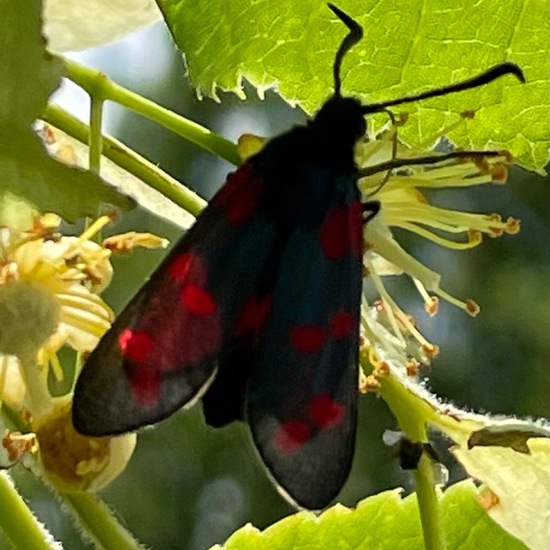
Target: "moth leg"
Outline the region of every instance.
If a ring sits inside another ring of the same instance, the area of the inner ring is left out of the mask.
[[[376,200],[370,200],[362,204],[363,212],[363,220],[365,224],[371,220],[379,213],[381,209],[381,205],[380,201]]]

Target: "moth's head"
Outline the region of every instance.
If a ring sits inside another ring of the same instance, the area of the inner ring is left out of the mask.
[[[339,148],[350,148],[352,149],[357,140],[365,134],[367,126],[362,109],[362,105],[357,99],[350,97],[344,97],[337,95],[333,95],[322,107],[315,117],[312,123],[318,136],[325,142],[329,142],[333,141],[335,146]]]

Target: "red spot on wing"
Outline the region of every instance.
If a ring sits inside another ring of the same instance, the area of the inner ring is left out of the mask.
[[[309,409],[309,414],[314,423],[321,428],[328,428],[338,424],[344,419],[345,413],[345,406],[332,399],[328,393],[324,393],[315,397],[312,402]]]
[[[224,210],[229,221],[235,225],[239,225],[244,223],[250,219],[256,211],[262,188],[261,181],[254,173],[253,167],[251,163],[246,163],[235,172],[229,176],[225,184],[212,200],[211,203],[220,207]]]
[[[215,297],[208,291],[200,286],[190,282],[182,287],[180,296],[181,306],[180,310],[175,312],[168,318],[161,321],[166,327],[162,334],[162,341],[158,341],[159,351],[158,368],[165,370],[180,368],[201,361],[208,356],[213,356],[218,350],[222,337],[222,327],[218,303]]]
[[[326,340],[326,332],[324,328],[315,326],[301,325],[292,330],[290,337],[292,346],[298,351],[304,353],[312,353],[320,350],[323,346]]]
[[[347,208],[344,206],[338,206],[331,209],[323,221],[320,231],[320,240],[322,252],[327,258],[334,259],[338,259],[344,256],[348,245],[347,222]]]
[[[210,357],[214,357],[219,349],[222,338],[222,326],[218,304],[209,292],[190,282],[182,288],[179,301],[168,302],[169,308],[148,309],[135,320],[137,328],[124,330],[118,337],[118,343],[122,354],[129,363],[129,369],[149,369],[146,371],[138,371],[142,377],[147,371],[149,377],[161,376],[162,372],[188,368]]]
[[[160,373],[144,365],[137,365],[131,369],[130,375],[132,391],[134,396],[139,404],[145,408],[150,408],[154,406],[158,403],[160,397],[161,385]]]
[[[246,302],[237,320],[235,327],[235,334],[240,335],[252,332],[255,343],[259,338],[271,311],[273,299],[273,294],[268,294],[260,298],[256,296],[251,296]]]
[[[182,313],[180,317],[173,320],[174,326],[163,334],[163,340],[158,342],[159,351],[158,356],[158,362],[154,365],[162,370],[187,369],[206,359],[213,358],[218,352],[222,338],[222,328],[218,312],[208,315],[192,314],[190,311]]]
[[[180,283],[185,282],[193,282],[201,286],[205,285],[207,278],[207,273],[206,262],[198,255],[190,252],[186,252],[178,256],[172,261],[168,267],[168,275],[175,281]]]
[[[149,333],[141,331],[133,331],[132,329],[126,328],[118,337],[118,341],[120,349],[125,358],[129,360],[138,362],[146,360],[151,353],[154,345],[154,340]]]
[[[349,205],[349,221],[350,241],[349,245],[352,253],[357,256],[362,256],[364,244],[363,241],[363,208],[360,202],[356,201]]]
[[[350,334],[355,327],[355,319],[353,315],[347,311],[343,310],[336,313],[332,318],[330,324],[330,328],[331,336],[335,338],[344,338],[350,335]]]
[[[176,257],[169,266],[168,271],[169,275],[174,279],[179,280],[184,280],[188,278],[191,272],[193,265],[196,264],[196,258],[193,254],[189,253],[185,253]]]
[[[238,202],[236,201],[226,207],[226,215],[230,222],[236,225],[239,225],[244,223],[250,219],[256,211],[259,198],[260,197],[261,187],[258,181],[255,181],[248,185],[244,193],[239,197]]]
[[[205,288],[208,277],[207,261],[193,252],[186,252],[176,257],[168,267],[168,273],[173,281],[173,290],[166,290],[162,301],[157,301],[157,310],[145,312],[141,319],[141,323],[157,334],[157,344],[154,356],[150,358],[149,363],[154,364],[157,369],[166,371],[184,367],[202,360],[207,356],[215,354],[221,342],[222,332],[219,305],[214,295]],[[179,300],[175,302],[179,307],[174,308],[172,292],[179,292]]]
[[[181,293],[181,300],[185,309],[192,314],[198,316],[204,316],[211,315],[216,312],[217,307],[217,303],[214,297],[206,290],[195,284],[191,283],[184,286]]]
[[[328,212],[321,226],[320,235],[320,242],[322,251],[325,256],[330,259],[338,259],[343,257],[349,249],[355,255],[361,255],[363,251],[363,239],[362,235],[363,217],[362,205],[358,200],[348,205],[340,205],[333,208]]]
[[[284,453],[289,453],[298,451],[310,438],[311,434],[310,426],[306,423],[301,421],[289,421],[278,426],[272,437],[272,443],[278,450]]]

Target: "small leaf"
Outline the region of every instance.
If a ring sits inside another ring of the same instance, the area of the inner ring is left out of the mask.
[[[247,548],[264,549],[300,549],[335,548],[381,550],[389,548],[393,550],[419,550],[424,548],[417,503],[415,494],[402,500],[399,490],[392,490],[370,497],[359,503],[356,509],[349,509],[337,504],[320,515],[311,512],[301,512],[280,521],[262,532],[248,525],[233,534],[223,547],[227,550],[238,550]],[[486,548],[508,550],[523,550],[525,546],[503,530],[486,515],[476,499],[476,490],[472,482],[463,482],[448,489],[440,500],[443,528],[448,548],[459,548],[463,550]]]
[[[3,3],[0,21],[0,35],[2,42],[0,49],[0,175],[2,179],[2,190],[29,199],[39,210],[56,212],[69,222],[80,216],[96,216],[99,203],[104,202],[126,209],[132,207],[132,202],[109,187],[98,176],[86,171],[69,167],[50,158],[31,128],[34,121],[42,113],[49,95],[58,87],[63,71],[62,63],[46,51],[44,41],[40,33],[40,2],[12,3]]]
[[[526,72],[527,84],[522,86],[510,75],[479,89],[401,107],[411,113],[409,123],[400,132],[400,138],[410,145],[418,146],[458,118],[456,114],[468,109],[477,110],[475,123],[451,131],[450,138],[462,147],[507,149],[525,166],[541,169],[548,160],[548,29],[547,4],[539,0],[514,0],[505,3],[457,1],[449,9],[419,0],[384,0],[363,5],[349,0],[336,2],[364,27],[365,37],[345,58],[342,74],[345,93],[357,95],[363,102],[387,99],[439,86],[470,77],[502,61],[515,61]],[[200,94],[216,97],[217,90],[232,91],[242,96],[242,78],[251,82],[262,96],[264,89],[275,87],[290,104],[298,104],[312,114],[332,92],[332,67],[335,53],[347,30],[321,0],[304,0],[299,3],[258,1],[253,3],[216,0],[198,3],[190,0],[158,0],[176,42],[185,54],[191,80]]]

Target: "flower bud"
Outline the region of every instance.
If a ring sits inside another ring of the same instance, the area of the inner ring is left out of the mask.
[[[125,468],[133,452],[136,442],[136,434],[128,434],[120,436],[95,438],[81,435],[73,428],[71,413],[71,401],[66,397],[57,399],[52,413],[36,422],[35,430],[40,450],[40,459],[44,474],[55,487],[61,491],[98,490],[104,487],[119,475]]]

